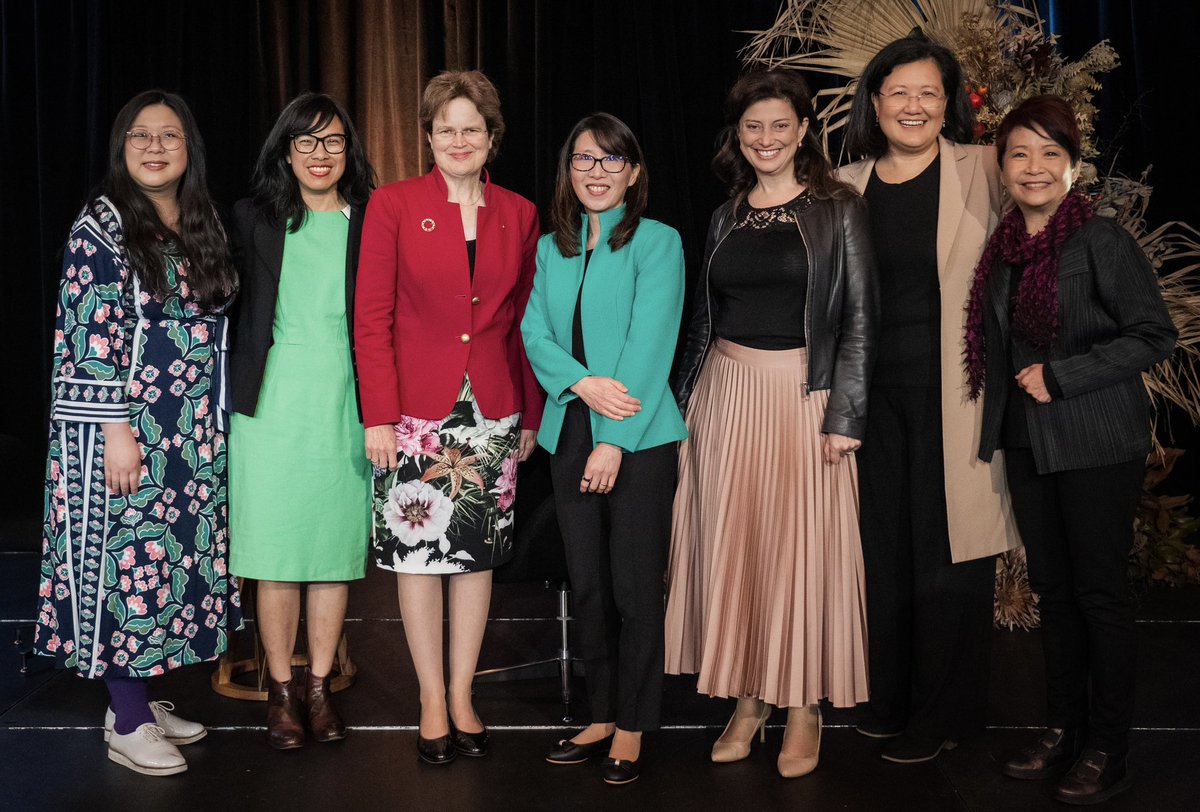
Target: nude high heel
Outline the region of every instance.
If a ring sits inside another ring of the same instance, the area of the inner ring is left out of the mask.
[[[712,747],[711,760],[716,763],[726,763],[738,761],[747,758],[751,750],[751,744],[756,731],[759,735],[760,742],[765,741],[765,724],[772,710],[771,706],[757,699],[741,698],[738,702],[738,709],[731,718],[722,734]],[[731,730],[736,720],[750,716],[756,717],[755,727],[745,739],[731,738]],[[738,710],[743,710],[743,703],[749,703],[757,708],[754,713],[739,714]]]
[[[818,764],[822,723],[819,705],[813,704],[802,707],[790,707],[782,747],[777,762],[777,767],[781,776],[785,778],[800,777],[814,771]]]

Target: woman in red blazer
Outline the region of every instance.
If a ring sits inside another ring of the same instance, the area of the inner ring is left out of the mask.
[[[534,275],[538,219],[534,204],[489,182],[484,166],[497,152],[505,130],[496,89],[481,72],[446,72],[429,81],[419,111],[436,164],[430,174],[379,188],[369,204],[364,222],[356,294],[355,342],[367,456],[375,467],[373,550],[377,565],[398,574],[400,608],[422,695],[417,752],[427,763],[448,763],[458,754],[482,757],[487,751],[487,732],[471,705],[471,687],[490,602],[491,570],[511,557],[517,463],[531,454],[542,410],[542,396],[523,351],[519,329]],[[448,696],[442,669],[442,575],[449,575],[450,673]]]

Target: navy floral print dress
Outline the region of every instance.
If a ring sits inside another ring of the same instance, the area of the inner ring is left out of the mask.
[[[53,384],[43,536],[43,552],[35,649],[85,677],[145,677],[219,656],[226,649],[228,629],[241,623],[238,594],[227,573],[226,454],[218,402],[225,319],[218,311],[203,311],[188,289],[186,260],[169,256],[167,272],[171,293],[155,297],[141,290],[127,262],[119,213],[105,197],[90,202],[74,223],[65,253],[54,335]],[[111,495],[105,485],[103,423],[128,421],[142,453],[142,474],[136,495]]]

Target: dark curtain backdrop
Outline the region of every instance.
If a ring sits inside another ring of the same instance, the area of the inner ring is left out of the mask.
[[[372,160],[385,183],[423,171],[428,164],[416,118],[420,90],[427,78],[443,68],[482,68],[501,92],[509,132],[491,172],[495,181],[533,199],[544,212],[554,182],[554,159],[570,126],[588,111],[607,110],[626,120],[642,140],[651,190],[649,215],[680,229],[693,273],[710,212],[724,197],[708,168],[725,90],[739,72],[738,49],[776,17],[777,0],[731,0],[712,4],[683,0],[620,0],[598,5],[552,0],[244,0],[152,5],[121,0],[0,0],[0,150],[7,167],[0,187],[0,301],[6,315],[1,370],[6,390],[0,400],[0,458],[7,473],[0,510],[36,514],[40,506],[53,306],[65,233],[90,189],[104,174],[108,128],[117,109],[134,93],[154,85],[182,93],[192,104],[208,146],[211,188],[224,208],[243,195],[258,147],[284,102],[303,90],[325,90],[343,99],[363,134]],[[1200,223],[1188,185],[1197,177],[1194,138],[1178,111],[1189,109],[1197,78],[1192,52],[1198,14],[1190,2],[1060,2],[1048,8],[1067,54],[1077,56],[1099,38],[1111,37],[1124,64],[1104,85],[1100,136],[1121,169],[1131,175],[1156,162],[1154,223],[1178,217]]]

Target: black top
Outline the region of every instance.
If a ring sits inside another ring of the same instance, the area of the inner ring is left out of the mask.
[[[469,265],[469,271],[471,280],[473,283],[476,255],[476,239],[466,240],[466,247]]]
[[[804,239],[796,223],[796,212],[812,203],[807,191],[786,204],[757,210],[744,201],[737,207],[735,224],[713,255],[709,267],[709,278],[713,307],[713,329],[718,337],[752,348],[770,350],[792,349],[805,346],[805,307],[808,284],[808,257]]]
[[[583,285],[588,265],[592,256],[594,249],[588,249],[585,254],[584,261],[584,273],[581,279],[573,316],[572,333],[572,357],[583,366],[587,366],[581,322],[581,306]]]
[[[940,155],[917,176],[898,185],[881,181],[874,169],[864,191],[871,222],[871,230],[879,274],[882,313],[878,355],[872,384],[882,386],[940,386],[940,289],[937,265],[937,229],[939,201]]]

